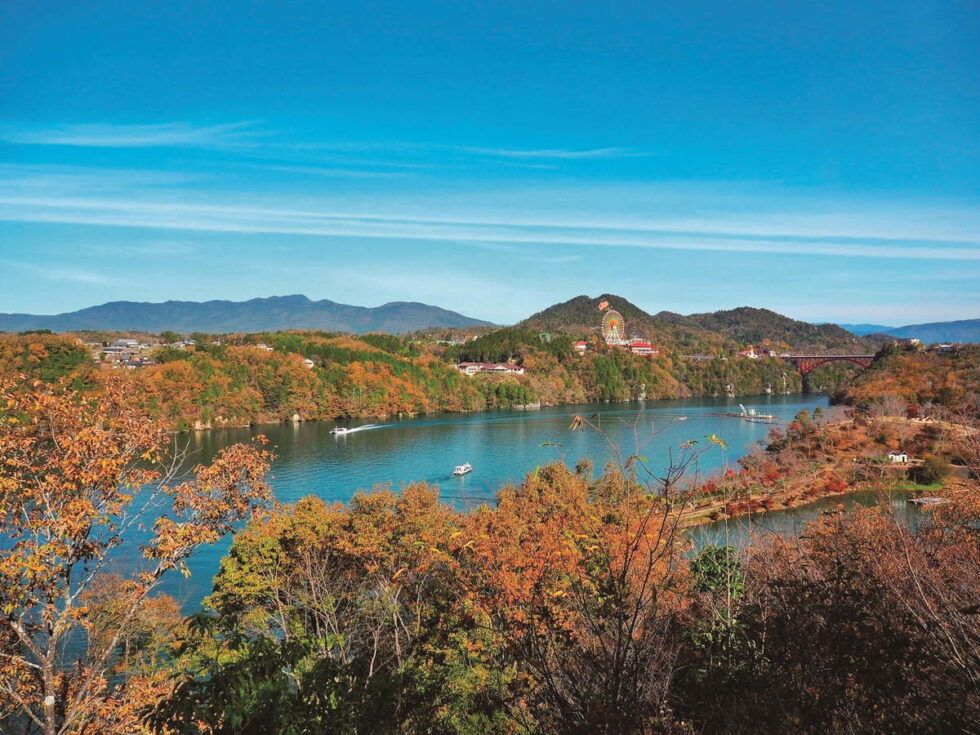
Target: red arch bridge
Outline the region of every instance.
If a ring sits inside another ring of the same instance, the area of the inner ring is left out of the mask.
[[[786,355],[782,358],[792,363],[803,377],[803,386],[804,392],[809,392],[809,374],[815,369],[825,364],[833,362],[849,362],[858,365],[863,368],[868,368],[874,360],[875,355]]]
[[[872,363],[874,359],[875,355],[788,355],[783,358],[791,362],[803,376],[808,374],[818,367],[827,363],[844,361],[853,363],[865,368],[869,367]]]

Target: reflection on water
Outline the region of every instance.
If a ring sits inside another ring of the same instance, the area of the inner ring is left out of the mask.
[[[185,435],[192,463],[207,462],[222,448],[262,432],[270,439],[276,455],[270,480],[279,501],[290,503],[311,494],[333,501],[347,501],[358,490],[387,485],[397,490],[409,483],[423,481],[439,486],[442,498],[462,509],[492,501],[502,484],[519,481],[524,474],[549,461],[591,458],[597,467],[616,459],[615,446],[626,456],[638,450],[655,470],[664,467],[679,453],[681,444],[693,439],[709,445],[699,460],[698,473],[712,473],[735,461],[765,437],[772,426],[712,414],[736,409],[739,402],[787,422],[799,411],[827,405],[826,396],[796,395],[731,399],[701,399],[565,406],[531,411],[500,411],[460,415],[445,415],[390,421],[343,436],[329,434],[336,425],[365,426],[372,421],[288,423],[243,429],[211,431]],[[168,591],[191,608],[210,590],[211,580],[230,541],[200,550],[190,561],[191,578],[170,578]],[[606,435],[568,429],[573,415],[594,416]],[[473,472],[462,477],[451,477],[454,466],[467,462],[473,464]],[[727,450],[703,441],[711,433],[728,442]]]

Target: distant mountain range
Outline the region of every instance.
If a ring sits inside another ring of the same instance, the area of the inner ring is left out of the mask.
[[[0,331],[15,332],[42,329],[58,332],[87,330],[104,331],[137,331],[155,333],[170,330],[182,333],[201,332],[216,333],[270,331],[292,329],[312,329],[356,333],[379,331],[394,334],[435,327],[454,328],[485,326],[490,323],[437,307],[415,302],[392,302],[373,308],[343,304],[327,300],[313,301],[302,294],[253,299],[241,302],[219,300],[203,302],[175,301],[156,303],[118,301],[58,315],[0,314]]]
[[[302,295],[288,295],[237,302],[221,300],[203,302],[169,301],[162,303],[119,301],[56,315],[0,314],[0,331],[15,332],[42,329],[54,331],[136,331],[154,333],[170,330],[185,334],[193,332],[217,333],[312,329],[354,333],[381,332],[396,334],[435,328],[464,328],[493,325],[452,311],[416,302],[392,302],[375,308],[343,304],[327,300],[314,301]],[[595,329],[600,321],[598,305],[607,301],[624,316],[629,333],[674,344],[685,350],[710,349],[768,342],[789,345],[796,350],[833,351],[850,350],[873,351],[890,337],[916,337],[925,342],[980,342],[980,319],[893,327],[871,324],[817,325],[795,320],[769,310],[749,307],[687,315],[664,311],[651,315],[621,296],[606,294],[595,298],[584,295],[554,305],[520,322],[517,326],[537,331],[581,332]]]
[[[917,338],[926,343],[956,342],[967,343],[975,343],[980,342],[980,319],[964,320],[919,324],[897,327],[869,324],[839,325],[856,334],[863,335],[880,334],[903,338]]]

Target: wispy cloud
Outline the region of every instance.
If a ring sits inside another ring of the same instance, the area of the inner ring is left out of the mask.
[[[313,177],[342,178],[385,178],[400,177],[408,174],[403,171],[382,171],[352,168],[325,167],[319,166],[278,164],[256,164],[265,170],[281,172]]]
[[[288,144],[292,148],[302,150],[332,151],[346,154],[385,153],[408,157],[422,155],[444,155],[475,157],[486,159],[531,160],[542,161],[620,159],[653,156],[657,153],[612,146],[576,149],[570,148],[522,148],[451,144],[408,141],[377,141],[373,142],[342,141],[338,142],[304,142]]]
[[[553,264],[566,263],[580,261],[583,256],[579,255],[552,256],[540,255],[521,255],[520,258],[529,261]]]
[[[83,250],[92,254],[105,255],[116,257],[139,256],[161,257],[188,256],[198,254],[201,250],[200,245],[194,241],[166,239],[146,242],[119,244],[99,244],[83,246]]]
[[[164,202],[139,200],[0,196],[0,220],[66,223],[196,231],[260,233],[431,241],[661,249],[697,252],[729,252],[871,258],[970,261],[980,260],[980,242],[802,235],[790,232],[774,235],[716,231],[642,229],[637,226],[622,227],[606,222],[567,225],[499,219],[492,221],[414,217],[391,214],[367,214],[254,206]]]
[[[175,148],[232,149],[254,153],[313,151],[338,153],[357,158],[364,154],[379,154],[392,160],[375,161],[375,165],[397,167],[438,166],[432,159],[450,159],[458,165],[462,159],[536,168],[551,168],[563,161],[596,161],[650,156],[654,153],[613,146],[582,148],[565,148],[561,147],[523,148],[503,146],[450,144],[406,141],[369,142],[347,141],[302,141],[261,126],[255,121],[239,121],[205,125],[179,121],[150,124],[86,123],[39,126],[11,125],[0,128],[0,141],[23,145],[95,148]],[[352,170],[321,168],[321,175],[365,175]]]
[[[6,260],[0,262],[6,267],[27,272],[53,282],[92,285],[107,285],[113,283],[113,279],[101,273],[82,268],[40,265],[15,261]]]
[[[466,245],[504,254],[523,261],[556,264],[580,261],[584,257],[579,254],[558,255],[535,253],[528,253],[526,246],[501,242],[486,242],[470,241],[468,242],[460,242],[461,245]]]
[[[154,124],[113,124],[107,123],[62,125],[37,128],[10,128],[0,131],[0,138],[6,142],[19,144],[114,148],[177,147],[210,148],[226,148],[253,145],[260,134],[253,122],[245,121],[211,125],[197,125],[181,122]]]
[[[473,146],[450,146],[452,150],[484,156],[505,158],[528,159],[605,159],[639,157],[655,155],[649,152],[633,151],[625,148],[613,147],[574,150],[554,148],[530,149],[496,148]]]
[[[222,193],[187,182],[168,186],[141,172],[87,169],[7,168],[0,164],[0,221],[76,224],[194,232],[259,233],[461,243],[481,247],[510,248],[514,255],[553,263],[570,262],[590,249],[605,247],[658,249],[697,252],[765,253],[878,259],[895,262],[905,259],[963,262],[980,262],[980,212],[974,202],[928,203],[911,207],[905,202],[834,200],[771,189],[723,190],[695,182],[657,185],[572,187],[548,189],[460,190],[371,187],[368,194],[332,185],[319,195],[311,193],[296,197],[240,191]]]

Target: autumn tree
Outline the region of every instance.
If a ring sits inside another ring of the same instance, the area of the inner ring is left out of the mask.
[[[188,631],[182,647],[182,675],[173,694],[157,709],[154,720],[179,733],[250,731],[263,726],[277,732],[377,732],[382,731],[499,732],[508,712],[495,692],[507,687],[508,673],[493,665],[491,632],[475,624],[456,582],[455,554],[470,553],[460,529],[461,516],[437,500],[436,492],[423,484],[409,486],[398,495],[386,490],[355,495],[348,508],[310,497],[254,523],[236,537],[202,613]]]
[[[712,649],[691,648],[689,666],[707,673],[697,687],[679,687],[676,692],[682,711],[706,732],[905,732],[928,733],[976,732],[980,726],[980,608],[977,604],[980,580],[980,491],[974,484],[934,511],[916,530],[901,523],[891,514],[889,506],[830,515],[810,524],[799,538],[773,537],[750,552],[740,574],[745,584],[734,620],[741,655],[726,662],[711,661]]]
[[[536,713],[536,726],[547,732],[578,733],[660,732],[673,726],[667,700],[679,646],[679,614],[684,605],[686,580],[679,510],[684,501],[680,481],[702,451],[691,447],[677,450],[669,467],[655,473],[638,454],[623,457],[595,481],[560,464],[540,468],[517,487],[502,489],[496,509],[482,508],[466,520],[472,553],[459,557],[468,573],[469,592],[485,612],[492,627],[506,640],[512,657],[531,682],[528,708]],[[572,427],[599,431],[588,419],[577,418]]]
[[[135,723],[118,721],[123,703],[130,707],[144,695],[159,696],[159,689],[143,680],[120,684],[120,675],[153,667],[148,657],[173,616],[172,602],[152,596],[169,571],[187,572],[186,560],[197,547],[218,540],[270,495],[264,479],[270,457],[266,450],[238,444],[222,451],[212,463],[181,474],[181,455],[164,425],[149,420],[134,407],[124,383],[110,379],[98,394],[84,394],[36,383],[23,391],[11,380],[0,385],[0,621],[0,721],[6,730],[40,731],[47,735],[117,731],[132,732]],[[137,558],[126,560],[132,572],[123,578],[106,575],[124,548]]]

